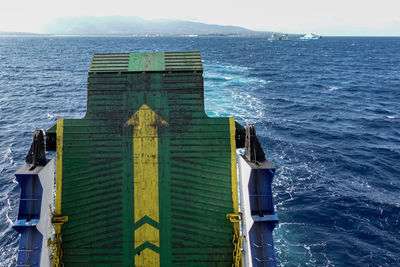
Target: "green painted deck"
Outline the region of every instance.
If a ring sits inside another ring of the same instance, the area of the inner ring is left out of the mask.
[[[68,216],[68,221],[61,226],[63,261],[66,266],[139,266],[157,265],[168,266],[232,266],[233,239],[234,225],[225,217],[236,210],[232,206],[238,201],[232,194],[232,181],[236,179],[236,157],[231,154],[235,147],[232,138],[232,118],[208,118],[204,112],[204,91],[200,52],[184,52],[162,53],[153,53],[95,54],[89,71],[87,95],[87,113],[83,119],[59,119],[57,144],[59,148],[57,159],[57,198],[60,215]]]

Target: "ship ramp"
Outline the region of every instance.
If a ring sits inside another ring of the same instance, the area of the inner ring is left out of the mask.
[[[188,266],[230,266],[233,260],[235,228],[235,223],[227,219],[227,214],[238,214],[238,198],[236,169],[235,118],[209,118],[204,111],[204,95],[201,57],[199,52],[157,52],[151,53],[98,54],[93,56],[88,76],[87,101],[87,113],[83,119],[58,119],[56,126],[47,133],[56,135],[57,162],[56,167],[56,216],[62,219],[55,229],[59,237],[60,260],[67,266]]]

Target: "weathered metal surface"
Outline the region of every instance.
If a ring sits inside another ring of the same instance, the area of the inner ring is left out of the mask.
[[[27,155],[26,156],[25,162],[28,164],[33,164],[33,166],[44,166],[46,163],[45,149],[44,140],[44,135],[42,130],[35,130],[34,132],[33,141]]]
[[[246,126],[245,143],[245,155],[246,159],[252,162],[260,162],[260,163],[265,161],[265,154],[260,144],[256,135],[256,131],[254,125],[250,124]]]
[[[202,71],[202,64],[200,54],[199,52],[148,52],[144,53],[130,53],[108,54],[94,54],[89,71],[90,73],[105,72],[141,72],[180,71]]]
[[[68,216],[68,221],[61,227],[63,259],[65,266],[85,266],[89,265],[104,266],[153,266],[159,264],[165,266],[231,266],[233,250],[232,236],[237,227],[226,219],[227,213],[238,213],[237,200],[235,141],[235,124],[233,118],[208,118],[204,112],[204,92],[200,52],[158,53],[95,54],[89,71],[87,107],[86,117],[80,119],[59,119],[57,129],[57,180],[56,213]]]

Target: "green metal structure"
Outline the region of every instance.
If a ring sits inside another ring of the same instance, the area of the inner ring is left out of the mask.
[[[204,112],[204,94],[201,57],[199,52],[159,52],[151,53],[98,54],[93,57],[88,77],[87,102],[87,113],[83,119],[59,119],[56,126],[50,129],[48,134],[54,133],[57,138],[56,213],[53,221],[56,227],[55,259],[69,266],[232,266],[240,256],[236,167],[235,123],[233,118],[208,118]]]

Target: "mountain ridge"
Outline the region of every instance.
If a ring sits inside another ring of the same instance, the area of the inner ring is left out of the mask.
[[[263,35],[272,33],[273,32],[249,30],[243,27],[226,25],[209,24],[184,20],[174,20],[166,19],[148,20],[137,17],[116,16],[100,17],[80,16],[82,17],[66,17],[57,19],[45,26],[45,34],[52,34],[81,35]]]

